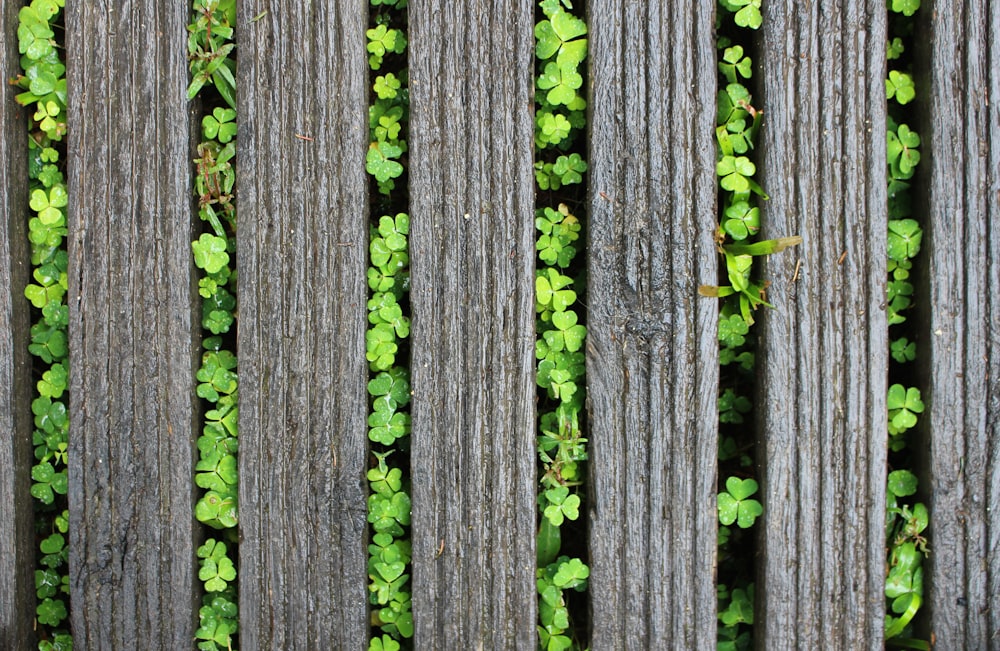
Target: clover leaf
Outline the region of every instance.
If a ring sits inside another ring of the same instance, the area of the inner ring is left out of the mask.
[[[559,588],[566,589],[572,588],[578,591],[584,591],[586,584],[586,580],[589,576],[589,568],[579,558],[572,558],[559,563],[558,569],[552,579],[555,586]]]
[[[238,631],[238,614],[237,605],[222,595],[215,595],[210,602],[199,610],[200,625],[195,634],[196,639],[205,640],[208,646],[199,645],[199,649],[205,648],[209,651],[214,651],[218,648],[228,649],[232,647],[232,636]]]
[[[225,590],[229,582],[234,581],[237,573],[233,562],[227,555],[227,549],[225,543],[209,538],[197,551],[197,556],[202,559],[198,577],[204,582],[206,592],[221,592]]]
[[[43,373],[43,378],[37,384],[37,390],[40,395],[50,397],[54,399],[60,398],[67,387],[68,379],[68,374],[64,364],[58,363],[51,366],[48,370]]]
[[[223,493],[234,493],[238,478],[237,471],[237,460],[235,456],[221,451],[214,451],[204,456],[195,466],[197,473],[195,479],[196,483],[199,487]]]
[[[913,361],[916,357],[916,343],[908,340],[905,336],[892,341],[890,345],[890,353],[893,359],[898,363],[904,363]]]
[[[888,79],[885,80],[886,94],[886,99],[891,99],[895,98],[900,105],[905,105],[914,99],[916,94],[913,80],[910,74],[901,72],[896,70],[889,70]]]
[[[536,114],[536,133],[535,138],[537,147],[541,148],[552,145],[557,145],[569,137],[573,126],[563,113],[554,113],[549,111],[541,110]]]
[[[225,494],[215,491],[209,491],[196,503],[195,514],[197,519],[211,527],[218,529],[234,528],[238,523],[237,499],[235,494]]]
[[[42,565],[54,569],[63,565],[68,560],[68,548],[66,545],[65,537],[59,533],[55,533],[42,540],[38,546],[43,555],[39,562]]]
[[[366,169],[378,182],[382,183],[401,176],[404,167],[396,159],[402,155],[403,150],[400,145],[387,142],[372,142],[369,147],[366,157]]]
[[[738,76],[748,80],[752,74],[752,62],[750,58],[744,56],[744,48],[740,45],[724,48],[722,60],[718,64],[719,71],[725,76],[729,83],[737,83]]]
[[[538,59],[545,60],[555,56],[562,62],[573,67],[582,62],[586,55],[587,40],[578,38],[587,33],[587,27],[584,21],[559,8],[551,14],[550,18],[539,22],[535,27],[536,47],[535,52]]]
[[[31,476],[35,483],[31,486],[30,493],[43,504],[49,505],[53,503],[55,494],[65,495],[68,490],[68,477],[66,471],[56,471],[53,465],[46,461],[33,466]]]
[[[554,106],[571,104],[577,97],[576,90],[582,86],[583,78],[576,69],[575,65],[560,64],[559,62],[549,62],[542,73],[537,79],[536,84],[539,89],[548,91],[545,97],[547,102]]]
[[[917,422],[917,415],[923,413],[925,407],[922,401],[919,389],[913,387],[905,388],[900,384],[894,384],[888,389],[887,400],[888,417],[889,421],[888,430],[891,435],[897,435],[915,426]]]
[[[398,439],[410,434],[410,415],[403,412],[394,412],[386,408],[380,408],[382,403],[376,403],[374,410],[368,417],[369,433],[369,438],[374,441],[390,447]]]
[[[368,651],[400,651],[401,647],[399,643],[388,634],[384,634],[380,637],[371,639],[369,644]]]
[[[552,167],[553,173],[559,176],[562,185],[578,184],[582,182],[582,174],[586,172],[588,168],[587,164],[578,153],[573,153],[569,155],[562,155],[558,157]]]
[[[372,70],[380,70],[385,55],[391,53],[402,54],[405,50],[407,43],[404,33],[400,30],[390,28],[384,24],[380,24],[375,27],[366,31],[366,36],[369,41],[366,48],[371,55],[369,59],[369,64]]]
[[[757,233],[760,225],[760,213],[759,208],[752,206],[746,201],[736,201],[725,209],[722,225],[724,232],[735,241],[741,241]]]
[[[736,193],[747,193],[751,188],[749,180],[755,173],[755,165],[745,156],[734,157],[726,154],[717,164],[717,175],[721,177],[720,186],[724,189]]]
[[[26,6],[21,8],[18,15],[19,19],[19,26],[17,31],[19,42],[19,52],[26,55],[30,60],[39,60],[45,58],[50,52],[54,51],[55,42],[53,41],[55,34],[49,26],[48,18],[38,12],[34,6]]]
[[[728,603],[724,609],[720,608],[718,615],[718,619],[726,626],[733,626],[741,623],[750,624],[754,624],[753,601],[753,584],[749,584],[746,590],[739,588],[734,589],[728,599]]]
[[[734,348],[741,346],[745,343],[745,337],[749,331],[749,327],[739,314],[731,314],[727,317],[720,315],[718,334],[718,339],[725,347]]]
[[[402,86],[402,80],[391,72],[384,75],[377,76],[373,86],[373,90],[380,99],[392,99],[397,97]]]
[[[568,487],[561,485],[547,490],[539,498],[542,505],[547,504],[544,509],[544,515],[551,525],[558,527],[563,523],[564,519],[575,520],[579,517],[579,508],[582,502],[577,494],[570,494]]]
[[[38,622],[47,626],[56,627],[68,616],[64,601],[60,599],[45,598],[37,605],[36,612]]]
[[[228,244],[226,238],[206,233],[202,233],[198,240],[192,243],[192,247],[196,266],[211,274],[217,273],[229,263]]]
[[[379,323],[366,331],[366,357],[372,370],[381,371],[391,368],[395,362],[395,355],[398,350],[397,340],[395,330],[391,324]]]
[[[894,219],[888,221],[888,255],[890,259],[899,262],[915,257],[919,251],[922,239],[922,230],[918,222],[912,219]]]
[[[65,225],[65,218],[62,209],[68,205],[68,194],[64,185],[59,184],[54,186],[47,192],[43,189],[36,189],[32,191],[29,202],[30,207],[38,213],[38,217],[44,225]]]
[[[370,495],[368,501],[368,521],[378,533],[385,532],[397,537],[403,534],[402,526],[408,526],[410,522],[410,498],[405,492],[401,491],[390,496],[375,494]]]
[[[913,15],[920,7],[920,0],[892,0],[891,6],[892,12],[900,13],[908,17]]]
[[[561,274],[556,269],[548,268],[536,272],[536,312],[542,312],[547,310],[556,311],[564,311],[576,301],[577,296],[575,292],[567,288],[573,283],[572,279]]]
[[[717,498],[719,519],[720,523],[727,526],[736,522],[740,528],[748,528],[752,526],[757,517],[763,513],[763,508],[757,500],[749,499],[758,489],[758,484],[754,479],[750,478],[743,480],[732,475],[726,482],[726,491],[719,493]]]
[[[920,160],[920,154],[917,149],[920,145],[920,136],[905,124],[901,124],[894,130],[887,131],[887,158],[890,168],[890,173],[893,179],[900,180],[906,180],[912,178],[915,168]]]
[[[762,0],[720,0],[720,4],[725,8],[731,12],[735,12],[734,20],[737,25],[741,27],[747,27],[753,29],[758,29],[762,23],[762,17],[760,11]]]
[[[390,496],[402,489],[402,470],[399,468],[390,468],[385,462],[385,455],[376,455],[379,459],[378,466],[369,470],[366,476],[369,481],[370,488],[375,493]]]
[[[236,115],[236,110],[223,107],[218,107],[213,110],[211,115],[204,116],[202,120],[202,131],[205,138],[210,139],[216,139],[222,143],[228,143],[236,136],[237,130],[237,125],[235,121]]]

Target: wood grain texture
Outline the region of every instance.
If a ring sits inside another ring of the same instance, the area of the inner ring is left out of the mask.
[[[158,649],[190,647],[196,625],[193,499],[193,438],[195,427],[192,259],[192,208],[185,30],[189,8],[184,4],[141,0],[119,3],[89,1],[67,3],[66,23],[69,101],[69,303],[71,422],[69,479],[71,623],[76,649],[137,648]]]
[[[762,209],[763,235],[770,237],[801,235],[804,243],[764,261],[764,277],[773,283],[767,292],[776,309],[759,310],[758,396],[756,400],[764,514],[758,525],[761,560],[758,572],[755,635],[759,649],[882,649],[883,620],[887,335],[885,311],[886,167],[884,83],[886,12],[884,1],[842,0],[823,3],[776,1],[765,3],[762,46],[754,71],[763,91],[754,103],[763,110],[761,183],[771,196]]]
[[[0,185],[0,291],[0,648],[16,651],[35,647],[32,624],[34,596],[33,568],[34,564],[32,500],[30,495],[32,456],[31,361],[27,349],[29,341],[29,304],[22,293],[30,278],[30,256],[26,225],[28,219],[27,110],[14,103],[12,91],[4,94],[0,108],[0,160],[4,180]],[[0,69],[12,74],[19,70],[17,27],[19,5],[6,2],[0,10],[0,32],[5,35],[0,52]]]
[[[1000,234],[994,221],[1000,218],[1000,79],[995,55],[1000,42],[1000,5],[981,0],[933,4],[934,15],[923,23],[929,38],[929,79],[917,78],[917,86],[926,85],[920,96],[929,98],[928,123],[923,131],[923,159],[929,167],[929,199],[925,225],[926,253],[919,262],[926,264],[930,292],[929,331],[919,355],[929,354],[928,390],[923,399],[930,412],[924,416],[929,440],[930,504],[931,522],[926,601],[930,614],[930,627],[941,649],[1000,649],[1000,382],[1000,302],[995,295],[1000,277]]]
[[[590,167],[587,366],[590,440],[590,517],[592,645],[595,649],[688,649],[713,647],[716,634],[715,604],[718,344],[717,337],[718,301],[696,295],[699,283],[715,284],[717,260],[712,237],[717,221],[714,165],[715,75],[714,14],[709,4],[592,0],[588,2],[590,34]]]
[[[534,4],[529,0],[489,0],[481,3],[413,1],[410,5],[411,138],[410,143],[412,358],[413,607],[416,649],[535,649],[535,507],[534,210],[532,87]]]
[[[237,162],[238,210],[240,422],[240,567],[241,649],[367,649],[366,531],[367,365],[365,358],[368,181],[364,168],[367,134],[366,1],[239,3],[237,27],[239,130]]]

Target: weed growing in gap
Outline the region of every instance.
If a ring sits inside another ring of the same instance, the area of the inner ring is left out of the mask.
[[[754,623],[753,540],[748,531],[763,512],[763,505],[754,497],[760,487],[753,477],[753,433],[750,427],[753,405],[749,395],[754,380],[753,313],[760,305],[771,307],[766,298],[767,282],[753,276],[754,257],[776,253],[801,241],[798,236],[756,242],[761,216],[757,202],[769,198],[753,177],[757,171],[751,155],[761,126],[763,112],[753,105],[749,84],[752,77],[749,30],[757,30],[762,23],[761,0],[720,0],[717,13],[718,81],[716,143],[720,206],[719,225],[714,236],[728,284],[699,288],[700,294],[723,298],[719,311],[718,336],[720,347],[720,393],[717,401],[720,425],[718,515],[719,522],[718,539],[719,552],[717,594],[717,650],[722,651],[742,651],[752,647],[752,628]]]
[[[366,356],[370,371],[368,390],[372,405],[368,420],[372,459],[367,475],[369,483],[368,518],[371,530],[368,567],[372,633],[368,651],[397,651],[412,648],[413,626],[410,585],[411,542],[409,536],[411,507],[408,471],[410,378],[405,341],[409,336],[408,298],[409,286],[408,211],[405,171],[406,134],[409,109],[406,58],[406,0],[371,0],[371,27],[367,31],[372,100],[369,110],[370,144],[366,157],[366,170],[373,179],[373,207],[380,216],[370,227],[368,282],[369,290]]]
[[[915,330],[908,323],[906,313],[915,302],[915,289],[910,280],[914,260],[920,251],[922,230],[911,206],[910,183],[921,160],[919,135],[902,120],[909,118],[907,106],[915,97],[915,86],[911,71],[912,61],[907,48],[913,46],[915,23],[913,17],[920,7],[920,0],[892,0],[889,4],[889,39],[887,43],[888,74],[885,83],[888,112],[886,142],[887,146],[888,222],[887,253],[888,257],[887,312],[890,331],[890,378],[904,380],[911,376],[908,366],[917,358]],[[913,621],[923,602],[923,560],[929,552],[924,534],[929,524],[929,514],[925,505],[917,500],[918,478],[908,467],[914,463],[909,445],[911,432],[925,408],[919,388],[894,382],[887,391],[887,424],[889,455],[887,486],[886,525],[887,573],[885,589],[886,605],[885,637],[887,646],[916,649],[931,649],[928,641],[914,638]]]
[[[32,468],[30,493],[35,499],[35,527],[37,548],[35,624],[40,651],[67,651],[72,649],[72,637],[65,625],[69,616],[69,591],[67,534],[69,526],[66,495],[68,489],[67,458],[69,422],[68,406],[68,306],[63,302],[68,285],[68,258],[64,241],[67,231],[66,211],[69,199],[64,177],[66,151],[62,142],[67,132],[65,67],[60,56],[62,38],[56,38],[65,0],[34,0],[19,11],[18,42],[23,72],[10,82],[22,90],[14,99],[23,106],[34,107],[28,126],[29,205],[32,213],[28,223],[33,281],[25,289],[25,297],[31,302],[33,316],[38,319],[30,330],[30,349],[37,378],[36,393],[31,405],[35,427],[32,438],[36,463]]]
[[[200,97],[206,107],[201,124],[203,141],[198,145],[195,172],[195,191],[198,198],[198,213],[205,229],[191,245],[195,264],[203,272],[198,284],[202,301],[203,353],[201,365],[196,374],[198,395],[205,404],[204,428],[197,442],[199,454],[194,482],[205,491],[196,502],[195,517],[218,535],[207,539],[197,550],[199,576],[204,588],[196,633],[197,648],[206,651],[234,649],[238,632],[237,579],[238,508],[237,501],[238,406],[238,358],[232,350],[237,309],[235,260],[236,208],[234,201],[235,172],[231,164],[236,152],[235,45],[232,39],[236,8],[234,0],[194,0],[192,23],[188,27],[188,51],[191,79],[187,98]]]
[[[575,203],[566,186],[582,184],[587,165],[575,143],[585,124],[586,100],[579,94],[583,84],[582,69],[587,53],[587,27],[569,0],[543,0],[539,4],[543,17],[536,25],[536,160],[534,167],[538,189],[535,215],[537,260],[536,277],[537,384],[540,388],[538,448],[540,467],[537,589],[539,596],[539,648],[548,651],[584,648],[580,622],[574,622],[570,594],[585,592],[590,571],[583,559],[563,553],[562,526],[579,518],[587,450],[580,419],[585,398],[583,346],[587,331],[575,306],[584,271],[575,259],[581,245],[582,223],[569,204]]]

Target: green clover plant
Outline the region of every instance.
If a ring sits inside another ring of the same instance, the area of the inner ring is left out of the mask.
[[[921,249],[923,231],[911,199],[911,184],[921,160],[921,137],[904,121],[912,117],[904,107],[916,99],[912,54],[919,24],[912,18],[920,7],[920,0],[890,0],[889,5],[889,34],[886,59],[891,62],[885,85],[888,107],[886,142],[888,211],[886,308],[889,331],[890,377],[902,380],[917,380],[909,365],[917,359],[916,331],[907,319],[907,313],[921,298],[911,276]],[[930,553],[924,533],[930,523],[928,508],[918,498],[919,478],[910,468],[916,464],[910,441],[926,408],[919,387],[896,382],[888,387],[886,425],[889,462],[886,489],[886,514],[885,643],[887,648],[931,649],[930,641],[914,637],[915,623],[924,598],[923,560]]]
[[[192,0],[192,20],[188,27],[188,55],[191,78],[187,98],[200,97],[206,108],[201,120],[201,138],[194,161],[194,190],[198,200],[197,213],[205,229],[192,244],[193,263],[202,273],[197,285],[202,301],[203,352],[201,364],[196,373],[196,393],[203,401],[205,413],[202,433],[197,440],[198,458],[195,467],[195,483],[202,491],[195,504],[195,518],[214,533],[196,550],[203,590],[194,640],[199,651],[231,650],[238,639],[237,568],[238,526],[238,358],[231,348],[235,341],[232,330],[236,322],[237,303],[235,243],[237,216],[235,200],[237,117],[235,78],[236,64],[234,34],[236,0]]]
[[[371,0],[367,47],[373,101],[369,108],[370,141],[364,165],[378,192],[372,196],[373,216],[368,243],[370,265],[366,273],[369,290],[365,357],[369,366],[368,392],[370,408],[367,421],[370,447],[368,515],[371,537],[368,567],[372,630],[368,649],[375,651],[411,650],[414,632],[410,593],[410,489],[407,465],[410,429],[410,374],[406,363],[410,322],[408,313],[409,267],[409,218],[407,212],[406,162],[409,95],[405,53],[407,46],[406,0]]]
[[[576,289],[583,281],[583,267],[576,258],[581,248],[582,222],[570,207],[573,188],[582,184],[588,167],[576,142],[585,125],[586,102],[581,94],[587,49],[587,26],[567,0],[543,0],[539,3],[543,17],[536,25],[536,113],[535,124],[537,207],[535,214],[537,263],[536,270],[536,378],[540,393],[537,445],[539,464],[539,527],[537,535],[537,578],[539,598],[538,646],[546,650],[584,648],[573,621],[574,604],[567,591],[583,592],[590,572],[583,560],[563,553],[562,527],[579,518],[582,507],[583,465],[587,458],[586,441],[580,426],[580,415],[585,399],[585,369],[583,349],[587,332]],[[550,202],[542,197],[558,196],[567,200]]]
[[[69,611],[68,549],[65,542],[69,523],[67,510],[69,418],[68,307],[64,301],[68,285],[68,258],[64,241],[67,234],[66,210],[71,202],[64,177],[65,163],[64,139],[68,132],[66,102],[66,68],[61,58],[64,46],[62,19],[64,0],[35,0],[19,9],[17,34],[21,73],[9,82],[20,90],[14,101],[29,109],[27,170],[29,175],[28,236],[31,251],[32,279],[23,292],[32,306],[29,351],[34,358],[35,394],[30,406],[34,421],[32,441],[36,463],[32,466],[30,494],[35,498],[35,528],[39,536],[39,564],[34,573],[37,602],[33,605],[39,649],[71,649],[73,640],[66,627]]]
[[[717,15],[718,83],[715,139],[717,150],[716,169],[719,191],[719,224],[713,236],[722,261],[720,275],[726,282],[718,286],[702,286],[697,289],[701,295],[721,298],[717,328],[719,345],[720,385],[717,403],[719,430],[719,489],[717,495],[718,537],[717,604],[717,650],[742,651],[753,647],[753,558],[745,554],[751,527],[763,512],[763,505],[753,497],[759,488],[755,479],[744,476],[754,468],[751,390],[754,379],[754,313],[759,306],[772,307],[765,296],[768,283],[755,277],[754,262],[758,257],[775,254],[802,241],[799,237],[757,240],[761,225],[759,202],[769,198],[756,179],[755,144],[763,122],[763,112],[753,105],[751,87],[753,68],[748,29],[758,29],[762,23],[761,0],[719,0]]]

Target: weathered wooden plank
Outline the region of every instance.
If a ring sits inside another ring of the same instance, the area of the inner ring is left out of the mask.
[[[196,624],[193,498],[193,435],[195,428],[193,305],[196,296],[191,279],[191,189],[185,29],[189,9],[185,4],[138,0],[121,3],[72,2],[66,8],[69,103],[69,271],[71,423],[69,479],[71,623],[76,648],[180,648],[190,646]]]
[[[5,93],[0,108],[0,162],[3,166],[3,182],[0,186],[0,227],[4,235],[0,239],[0,648],[15,650],[33,647],[32,619],[34,609],[25,605],[34,603],[32,499],[29,493],[32,458],[31,377],[29,355],[27,351],[29,332],[29,305],[22,293],[30,278],[29,249],[26,231],[28,198],[26,112],[13,101],[11,93]],[[5,3],[0,11],[0,30],[5,36],[0,53],[0,68],[9,72],[17,71],[19,59],[17,32],[18,3]]]
[[[478,3],[413,1],[410,6],[411,147],[410,151],[411,215],[412,388],[413,606],[416,648],[465,649],[535,649],[536,604],[534,577],[535,498],[534,257],[532,138],[533,3],[529,0],[494,0]]]
[[[714,163],[715,77],[714,16],[711,4],[592,0],[589,4],[591,81],[588,331],[587,362],[591,459],[590,542],[593,649],[713,648],[716,634],[714,573],[717,547],[715,501],[717,467],[718,301],[697,296],[698,283],[714,284],[718,266],[712,236],[716,224]]]
[[[763,207],[763,230],[768,237],[801,234],[804,243],[764,262],[764,277],[773,282],[767,293],[777,309],[759,311],[758,395],[756,399],[764,513],[759,532],[761,563],[758,574],[756,638],[761,649],[882,649],[883,625],[887,327],[884,309],[886,269],[885,115],[884,84],[886,13],[884,1],[868,0],[804,3],[785,0],[765,4],[762,50],[756,59],[763,91],[756,105],[764,110],[762,184],[772,197]]]
[[[238,340],[241,383],[240,506],[241,529],[240,566],[241,645],[243,649],[358,649],[367,647],[366,531],[367,367],[365,356],[368,181],[364,169],[367,131],[366,1],[238,3],[239,66],[238,231],[240,315]]]
[[[931,552],[927,567],[927,605],[938,648],[1000,649],[1000,404],[1000,303],[995,295],[1000,277],[1000,241],[995,221],[1000,217],[1000,75],[996,71],[996,50],[1000,41],[1000,5],[982,0],[935,5],[933,18],[924,23],[929,35],[928,105],[924,152],[929,165],[929,207],[925,229],[926,255],[930,293],[928,336],[920,355],[929,354],[927,396],[930,469]]]

